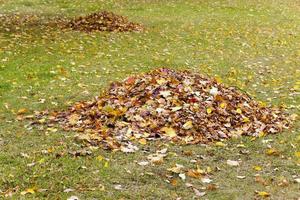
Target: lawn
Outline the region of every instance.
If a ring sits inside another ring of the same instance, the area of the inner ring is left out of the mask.
[[[204,199],[296,199],[300,197],[300,184],[295,181],[300,179],[300,124],[298,119],[291,129],[281,134],[255,139],[247,137],[225,141],[221,144],[179,146],[172,143],[153,142],[140,147],[144,150],[131,154],[107,151],[97,148],[89,149],[92,155],[78,156],[71,155],[75,151],[80,151],[83,147],[73,139],[74,132],[65,132],[59,127],[48,129],[44,126],[34,127],[29,125],[29,121],[18,118],[17,113],[23,110],[28,115],[44,110],[62,110],[80,100],[88,100],[97,95],[113,81],[121,80],[131,74],[136,74],[160,67],[167,67],[177,69],[187,69],[213,77],[227,85],[233,85],[250,94],[259,101],[269,104],[285,106],[290,113],[300,115],[300,2],[293,0],[263,0],[233,1],[177,0],[148,1],[136,0],[109,1],[99,0],[0,0],[0,15],[10,18],[16,13],[20,16],[31,16],[36,23],[31,24],[25,23],[16,25],[0,22],[0,195],[1,199],[9,196],[13,199],[66,199],[74,195],[82,199],[189,199],[198,198],[190,185],[202,192],[206,192]],[[130,20],[142,23],[147,29],[141,33],[87,33],[75,31],[63,31],[57,28],[42,25],[56,17],[73,17],[101,10],[109,10],[129,17]],[[200,169],[208,171],[211,183],[205,183],[200,179],[188,177],[184,180],[167,170],[177,164],[183,165],[188,169]],[[145,160],[148,154],[164,148],[168,148],[168,155],[162,164],[142,166],[137,163]],[[226,164],[226,160],[239,160],[241,165],[235,167]],[[276,153],[269,152],[272,148]]]

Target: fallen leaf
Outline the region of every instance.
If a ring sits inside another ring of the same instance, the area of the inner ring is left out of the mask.
[[[205,193],[207,192],[200,192],[198,189],[194,188],[193,189],[193,190],[196,196],[201,197],[207,194]]]
[[[164,156],[160,154],[153,154],[148,156],[147,155],[147,159],[149,159],[151,163],[155,164],[159,164],[163,163],[164,159]]]
[[[145,138],[141,138],[140,140],[139,138],[139,143],[143,145],[146,145],[147,143],[146,139]]]
[[[227,162],[226,163],[230,166],[239,166],[239,162],[237,161],[231,160],[227,160]]]
[[[207,114],[211,114],[212,112],[212,108],[210,107],[206,109]]]
[[[77,114],[73,114],[69,117],[68,121],[69,119],[69,124],[72,125],[73,125],[77,124],[80,118],[81,117]]]
[[[114,189],[118,190],[122,190],[123,189],[122,185],[118,184],[116,185],[114,185]]]
[[[166,135],[172,138],[172,137],[176,137],[177,136],[176,132],[173,128],[169,127],[165,127],[160,130],[164,132],[165,132]]]
[[[169,168],[166,170],[173,172],[173,173],[177,173],[177,174],[182,172],[182,171],[184,168],[184,166],[179,164],[175,164],[175,166],[171,168]]]
[[[177,179],[172,179],[170,182],[172,186],[176,186],[178,183]]]
[[[32,194],[34,194],[36,189],[34,188],[30,188],[26,189],[26,190],[21,192],[21,195]]]
[[[186,175],[184,173],[180,173],[178,176],[183,180],[187,179],[186,178]]]
[[[265,198],[270,196],[271,195],[267,192],[263,191],[258,191],[257,194],[262,197]]]
[[[257,171],[261,171],[262,169],[262,167],[258,166],[253,166],[253,169]]]
[[[104,157],[100,155],[95,158],[99,161],[101,161],[105,158]]]
[[[147,161],[142,161],[137,163],[139,164],[137,165],[144,166],[145,166],[149,164],[149,162]]]
[[[185,130],[193,128],[193,124],[192,121],[188,121],[183,125],[183,129],[187,129]]]
[[[201,177],[201,173],[198,171],[197,170],[189,169],[187,173],[187,176],[194,178],[200,178]]]
[[[222,109],[226,108],[227,104],[223,102],[220,104],[220,106]]]
[[[211,191],[216,190],[218,188],[216,184],[209,184],[206,186],[206,190]]]
[[[63,191],[66,193],[73,192],[74,190],[75,189],[68,188]]]
[[[212,181],[212,179],[205,177],[203,178],[201,178],[202,183],[211,183]]]
[[[139,148],[131,144],[126,145],[128,146],[121,146],[120,150],[125,153],[132,153],[138,150],[139,150]]]
[[[18,115],[22,115],[26,113],[27,112],[29,111],[25,108],[22,108],[18,110],[17,113]]]
[[[279,152],[274,148],[269,148],[271,149],[267,149],[266,152],[267,155],[273,155],[278,156],[279,154]]]
[[[219,147],[225,147],[227,145],[225,143],[221,142],[216,142],[215,145]]]

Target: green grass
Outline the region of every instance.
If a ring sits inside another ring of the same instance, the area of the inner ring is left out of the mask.
[[[175,199],[179,197],[183,199],[192,199],[195,193],[184,185],[191,182],[198,189],[206,185],[199,180],[187,177],[185,182],[179,179],[176,187],[165,181],[170,173],[166,170],[176,163],[182,164],[187,168],[197,167],[189,160],[196,159],[199,154],[206,158],[199,161],[200,168],[212,167],[211,180],[220,187],[213,191],[206,191],[206,199],[255,199],[255,191],[265,191],[271,193],[271,199],[295,199],[300,196],[300,186],[293,181],[296,176],[300,176],[299,158],[295,157],[295,152],[300,151],[299,120],[295,122],[294,127],[284,133],[252,141],[248,138],[226,141],[227,147],[203,146],[199,145],[181,146],[171,144],[151,143],[150,148],[151,153],[167,145],[170,153],[162,165],[140,167],[135,161],[145,160],[148,153],[139,152],[126,155],[119,152],[110,152],[99,149],[93,151],[92,156],[74,157],[67,152],[82,149],[73,139],[74,133],[64,132],[60,129],[56,132],[51,132],[45,127],[31,129],[27,121],[17,121],[16,112],[22,108],[28,109],[28,114],[46,109],[53,110],[61,110],[79,100],[89,99],[98,94],[112,81],[120,80],[131,74],[148,71],[157,67],[169,67],[177,69],[188,69],[219,78],[227,85],[234,85],[251,94],[258,100],[276,105],[285,105],[291,113],[300,114],[299,82],[300,78],[300,3],[293,0],[204,1],[198,0],[157,1],[125,0],[120,1],[40,0],[0,0],[0,14],[10,15],[17,12],[21,15],[36,14],[41,17],[41,22],[33,26],[21,25],[17,31],[13,26],[10,31],[0,23],[0,185],[0,195],[15,188],[12,199],[64,199],[73,195],[86,199]],[[82,33],[41,27],[41,23],[55,16],[71,17],[90,13],[99,10],[110,10],[128,16],[130,20],[143,23],[147,30],[142,33]],[[279,156],[269,156],[265,154],[269,145],[281,152]],[[48,191],[38,191],[34,194],[20,195],[21,191],[34,187]],[[226,163],[227,159],[243,161],[239,167],[229,167]],[[255,181],[254,174],[260,174],[268,183],[264,185]],[[240,142],[244,144],[248,154],[242,154],[241,149],[236,147]],[[96,160],[99,155],[109,159],[107,167],[104,161]],[[279,184],[284,177],[289,183],[286,187]],[[252,170],[255,165],[262,166],[262,171]],[[122,184],[123,190],[114,189],[115,184]],[[185,156],[183,151],[192,151],[193,155]],[[63,192],[67,187],[75,190],[69,193]],[[236,175],[245,175],[246,179],[237,179]],[[54,149],[46,154],[42,152],[49,149]],[[27,165],[35,162],[34,166]]]

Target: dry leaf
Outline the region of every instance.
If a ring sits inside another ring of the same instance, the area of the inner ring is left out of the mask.
[[[239,162],[237,161],[231,160],[227,160],[227,162],[226,163],[231,166],[239,166]]]
[[[176,137],[177,136],[176,132],[173,128],[169,127],[165,127],[160,130],[164,132],[165,132],[166,135],[172,138],[172,137]]]
[[[265,198],[270,196],[271,195],[267,192],[263,191],[258,191],[257,194],[262,197]]]
[[[193,124],[192,121],[188,121],[183,125],[183,129],[187,129],[185,130],[193,128]]]

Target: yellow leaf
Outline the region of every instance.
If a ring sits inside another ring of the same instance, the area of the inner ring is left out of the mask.
[[[47,128],[47,131],[53,132],[53,133],[57,132],[58,129],[54,128]]]
[[[295,151],[295,156],[298,158],[300,158],[300,151],[296,152]]]
[[[217,82],[218,83],[222,83],[222,81],[221,77],[217,76],[216,75],[215,79]]]
[[[174,167],[166,169],[168,170],[168,171],[179,174],[180,173],[181,173],[184,167],[183,165],[176,164]]]
[[[208,166],[206,169],[207,174],[208,173],[211,173],[212,171],[211,167]]]
[[[260,101],[258,102],[260,107],[266,107],[268,105],[264,102]]]
[[[212,108],[210,107],[206,109],[206,112],[209,114],[213,113],[212,112]]]
[[[192,121],[188,121],[183,125],[183,129],[189,129],[193,128],[193,125]]]
[[[127,109],[126,107],[122,107],[115,109],[111,106],[109,105],[107,105],[103,107],[102,110],[107,113],[113,116],[119,116],[123,115],[126,111]]]
[[[266,134],[262,131],[261,131],[258,136],[260,137],[264,137],[265,135]]]
[[[38,120],[38,121],[40,124],[44,124],[46,121],[47,120],[43,118],[43,119]]]
[[[222,142],[216,142],[215,145],[219,147],[223,147],[227,145]]]
[[[109,166],[109,164],[107,160],[104,165],[105,168],[108,168]]]
[[[177,136],[176,132],[173,128],[169,127],[165,127],[160,130],[164,132],[165,132],[166,135],[170,137],[174,137]]]
[[[18,116],[19,115],[25,114],[28,110],[25,108],[21,108],[23,109],[19,109],[17,112]]]
[[[162,78],[155,81],[160,85],[161,85],[167,82],[168,81]]]
[[[254,166],[253,169],[257,171],[261,171],[262,169],[262,167],[258,166]]]
[[[223,102],[223,103],[220,104],[220,106],[223,110],[227,105],[227,104]]]
[[[142,138],[140,140],[139,138],[139,143],[143,145],[145,145],[147,143],[146,139]]]
[[[243,122],[248,123],[246,122],[250,122],[250,119],[248,117],[244,117],[243,120]]]
[[[104,157],[100,155],[95,158],[99,161],[101,161],[105,158]]]
[[[26,189],[26,190],[21,192],[21,195],[32,194],[36,193],[35,192],[35,189],[33,188],[30,188]]]
[[[265,198],[265,197],[269,197],[271,195],[267,192],[263,191],[260,191],[256,193],[258,194],[258,195]]]
[[[242,110],[239,108],[237,108],[236,111],[238,114],[242,114]]]
[[[279,152],[274,148],[269,148],[271,149],[267,149],[266,152],[267,155],[279,155]]]

